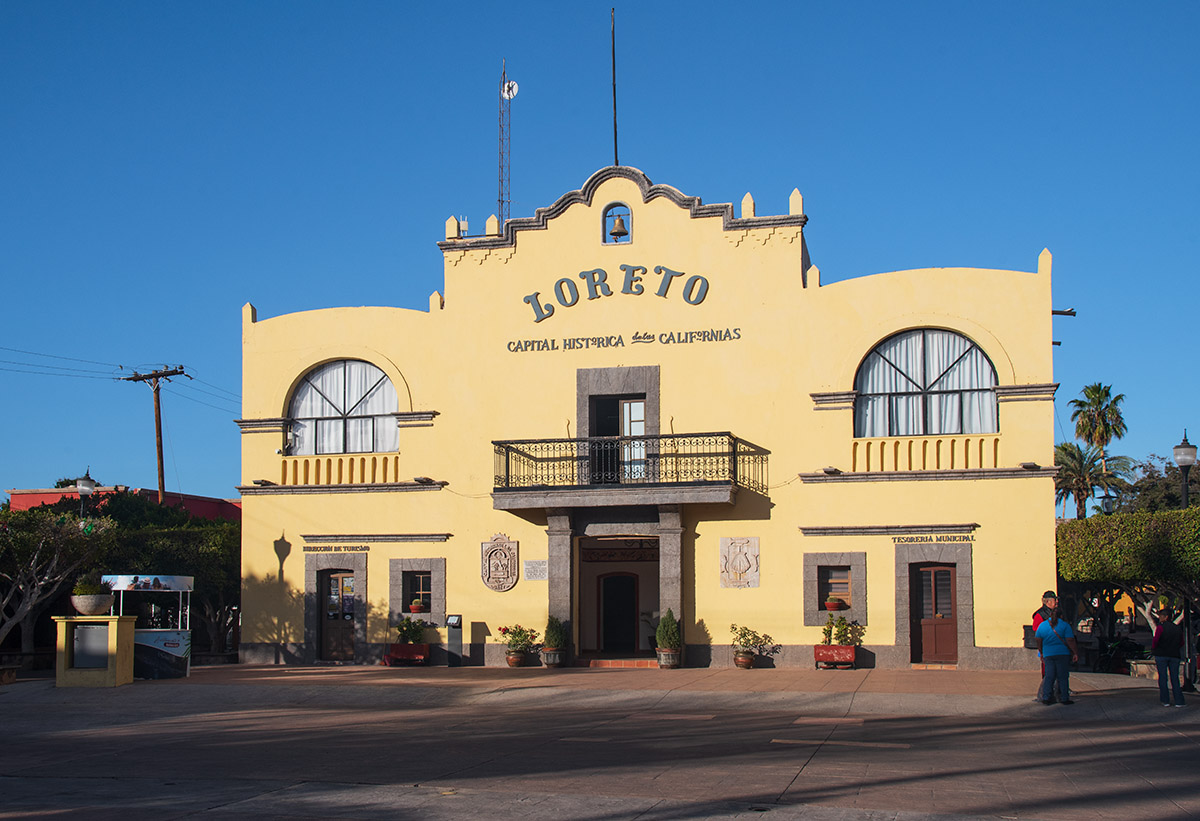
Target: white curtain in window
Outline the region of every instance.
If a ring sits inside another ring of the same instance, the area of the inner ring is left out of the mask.
[[[356,360],[342,360],[324,364],[307,374],[298,387],[289,406],[293,442],[290,452],[296,454],[394,451],[398,449],[398,433],[394,415],[398,405],[397,395],[391,382],[379,368],[370,363]]]
[[[973,342],[957,333],[938,329],[919,329],[898,334],[879,344],[864,361],[856,378],[855,387],[859,395],[856,405],[855,436],[921,435],[928,433],[981,433],[997,431],[996,397],[993,390],[996,384],[995,372],[986,356]]]

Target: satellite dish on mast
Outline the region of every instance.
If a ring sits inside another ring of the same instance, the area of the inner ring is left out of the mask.
[[[518,84],[512,80],[507,80],[502,86],[501,91],[501,95],[504,99],[509,100],[513,99],[517,95],[518,89]]]

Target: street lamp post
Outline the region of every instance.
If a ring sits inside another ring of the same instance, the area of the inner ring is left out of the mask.
[[[95,481],[90,476],[90,465],[85,472],[85,476],[76,479],[75,486],[80,499],[80,517],[84,512],[84,506],[86,498],[92,494],[96,485]]]
[[[1188,442],[1185,429],[1182,442],[1173,448],[1174,459],[1182,474],[1182,506],[1185,510],[1189,504],[1188,474],[1197,457],[1197,447]]]
[[[1099,498],[1103,515],[1111,515],[1114,511],[1116,502],[1118,497],[1111,495],[1107,488],[1104,495]]]
[[[1182,507],[1185,511],[1189,504],[1188,474],[1197,457],[1197,447],[1188,442],[1185,428],[1182,442],[1173,448],[1174,459],[1181,472],[1182,478]],[[1184,606],[1184,616],[1185,656],[1186,660],[1184,689],[1190,692],[1195,692],[1195,662],[1192,652],[1192,644],[1190,603],[1185,601]]]

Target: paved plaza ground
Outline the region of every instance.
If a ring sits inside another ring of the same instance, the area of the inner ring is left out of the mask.
[[[691,819],[695,818],[856,819],[975,818],[1064,819],[1200,818],[1200,698],[1184,709],[1161,708],[1155,683],[1118,675],[1073,674],[1077,704],[1048,707],[1033,702],[1036,673],[917,670],[685,669],[681,670],[310,667],[197,667],[188,680],[142,682],[111,690],[55,688],[51,679],[28,679],[0,688],[0,818],[176,819],[295,818],[374,819]]]

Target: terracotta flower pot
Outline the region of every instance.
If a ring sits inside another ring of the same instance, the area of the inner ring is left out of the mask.
[[[740,669],[751,669],[754,667],[755,653],[751,651],[734,651],[734,662],[736,667]]]
[[[516,650],[508,649],[505,654],[507,666],[513,668],[522,667],[525,663],[527,653],[523,650]]]
[[[823,664],[840,667],[853,668],[856,660],[857,645],[814,645],[814,655],[817,666]]]
[[[825,601],[824,606],[827,611],[837,611],[843,609],[845,606],[844,602],[839,600],[835,601]]]
[[[428,607],[422,604],[410,604],[409,607],[409,613],[423,613],[428,612]]]

